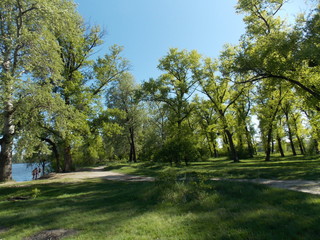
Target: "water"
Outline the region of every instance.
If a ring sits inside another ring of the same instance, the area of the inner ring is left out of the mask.
[[[17,164],[13,164],[12,167],[12,174],[13,180],[18,182],[31,181],[32,179],[32,170],[37,167],[38,167],[38,164],[31,164],[23,163],[19,163]]]

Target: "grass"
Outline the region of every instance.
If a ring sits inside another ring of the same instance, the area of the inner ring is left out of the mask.
[[[102,239],[123,240],[140,239],[183,240],[194,239],[198,240],[215,239],[220,240],[269,239],[278,240],[287,239],[318,239],[320,234],[320,196],[269,187],[251,183],[223,181],[206,181],[207,177],[257,178],[256,177],[287,179],[318,179],[320,162],[319,158],[304,159],[300,157],[288,158],[273,158],[271,162],[266,163],[260,158],[245,160],[236,164],[224,159],[196,162],[187,167],[182,166],[171,169],[166,165],[141,163],[137,164],[112,164],[107,169],[126,173],[158,176],[158,182],[117,182],[100,179],[94,179],[75,182],[64,180],[57,182],[52,182],[45,180],[22,183],[0,184],[0,239],[10,240],[21,239],[32,236],[44,230],[61,229],[77,230],[77,234],[64,238],[68,239]],[[180,175],[185,174],[198,175],[197,181],[194,177],[187,182],[175,181],[176,173]]]
[[[273,156],[270,162],[265,162],[263,156],[259,156],[252,159],[247,159],[243,160],[239,163],[234,163],[224,158],[212,159],[207,161],[193,162],[188,166],[183,165],[179,166],[169,167],[168,164],[152,163],[135,163],[131,164],[125,163],[110,163],[106,169],[118,172],[136,175],[157,176],[160,174],[169,170],[181,175],[188,175],[196,173],[200,173],[205,174],[209,177],[224,178],[236,178],[249,179],[260,178],[286,180],[293,180],[297,179],[308,180],[316,180],[320,179],[320,157],[307,157],[299,155],[301,156],[291,156],[282,158],[277,156]]]
[[[0,239],[22,239],[44,230],[57,229],[70,229],[77,230],[78,234],[65,239],[68,239],[191,239],[317,239],[320,234],[318,224],[320,220],[320,197],[307,194],[270,188],[263,186],[247,183],[217,182],[193,182],[185,183],[169,181],[148,183],[120,182],[113,182],[99,179],[75,183],[69,182],[60,183],[40,182],[16,185],[7,185],[0,186],[0,225],[8,230],[0,234]],[[38,196],[25,200],[12,202],[7,199],[17,196],[29,196],[34,193],[34,189],[38,189]]]

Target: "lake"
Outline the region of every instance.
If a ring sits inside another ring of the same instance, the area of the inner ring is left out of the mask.
[[[39,165],[35,164],[19,163],[12,165],[12,176],[14,181],[18,182],[31,181],[32,179],[32,170]]]

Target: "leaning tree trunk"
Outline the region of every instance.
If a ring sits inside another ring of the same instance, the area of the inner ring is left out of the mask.
[[[227,129],[225,129],[225,132],[228,139],[230,150],[231,157],[234,163],[239,162],[239,158],[234,144],[231,132]]]
[[[293,136],[289,121],[289,117],[288,113],[285,113],[287,123],[289,139],[291,148],[292,150],[293,155],[295,156],[297,155],[296,152],[293,140]]]
[[[280,136],[277,136],[277,140],[280,154],[281,154],[281,157],[285,157],[285,155],[283,149],[281,140]]]
[[[12,180],[12,160],[13,142],[13,138],[15,127],[13,123],[13,105],[11,99],[9,99],[5,104],[5,108],[3,114],[4,124],[2,134],[3,136],[1,140],[0,163],[0,181],[8,181]]]
[[[297,135],[297,137],[299,145],[300,151],[302,155],[305,155],[305,151],[306,153],[305,149],[303,141],[304,140]]]
[[[293,140],[293,136],[290,128],[288,124],[288,132],[290,144],[292,151],[293,155],[296,156],[297,155],[296,152]]]

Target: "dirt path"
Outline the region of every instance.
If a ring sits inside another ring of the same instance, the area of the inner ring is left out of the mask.
[[[83,179],[94,178],[101,178],[109,180],[120,181],[130,181],[141,182],[146,181],[150,182],[156,180],[153,177],[137,176],[130,175],[118,173],[110,171],[104,171],[104,167],[97,167],[97,168],[69,173],[56,173],[48,175],[48,179],[53,180],[69,179],[75,181]],[[220,181],[228,181],[249,182],[263,184],[273,187],[308,193],[320,195],[320,181],[295,180],[281,180],[259,179],[228,179],[214,178],[211,180]]]
[[[271,187],[273,187],[285,189],[302,192],[320,195],[320,181],[297,180],[280,180],[260,179],[225,179],[215,178],[211,180],[219,181],[222,180],[228,181],[247,182],[257,183],[267,185]]]
[[[65,179],[78,180],[92,178],[101,178],[109,180],[120,181],[133,181],[137,182],[142,181],[154,181],[154,177],[136,176],[118,173],[110,171],[104,171],[104,167],[98,167],[91,169],[87,170],[68,173],[54,173],[50,174],[45,178],[48,179],[53,180],[58,179],[56,180]]]

